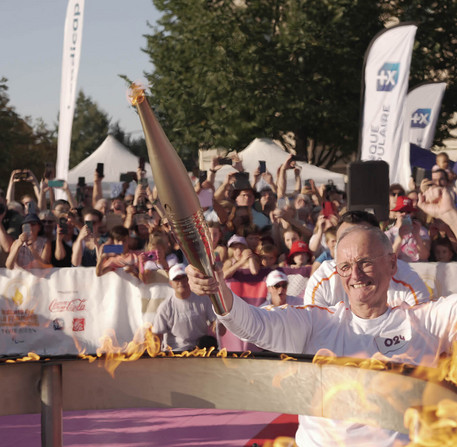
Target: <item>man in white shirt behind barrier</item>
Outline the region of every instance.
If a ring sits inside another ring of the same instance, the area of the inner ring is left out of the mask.
[[[396,256],[386,235],[378,228],[372,227],[354,226],[341,234],[336,250],[337,271],[340,276],[349,301],[349,306],[341,301],[333,307],[325,308],[314,306],[279,308],[272,312],[249,305],[233,294],[225,284],[219,271],[218,277],[227,312],[217,317],[227,328],[239,337],[254,343],[265,349],[277,352],[314,354],[321,349],[327,349],[339,356],[369,358],[379,353],[395,362],[406,362],[431,366],[435,365],[441,353],[450,351],[452,342],[456,340],[457,323],[457,294],[431,302],[410,306],[406,303],[396,307],[390,307],[386,301],[390,280],[397,270]],[[344,421],[301,415],[295,441],[299,447],[320,446],[394,446],[406,445],[408,437],[399,433],[378,428]],[[432,216],[439,215],[457,235],[457,211],[447,192],[439,189],[420,201],[421,207]],[[187,269],[191,288],[197,294],[215,293],[219,284],[217,279],[205,277],[190,265]]]
[[[324,261],[308,280],[304,295],[304,304],[318,305],[326,307],[336,305],[339,301],[343,300],[347,303],[347,297],[344,291],[340,278],[335,269],[335,259]],[[388,304],[393,307],[399,305],[403,302],[413,305],[430,300],[430,293],[425,284],[420,277],[407,262],[397,260],[397,271],[391,279],[390,286],[388,292]],[[362,211],[349,211],[342,215],[338,224],[337,239],[346,230],[350,227],[355,225],[374,226],[380,226],[373,214]]]

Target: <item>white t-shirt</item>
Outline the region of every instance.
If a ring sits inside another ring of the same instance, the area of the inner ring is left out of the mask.
[[[211,302],[208,296],[198,296],[192,292],[190,296],[186,299],[179,299],[174,294],[163,301],[159,306],[153,322],[153,330],[155,334],[164,334],[162,345],[162,349],[166,349],[168,345],[175,351],[191,350],[195,348],[197,341],[200,337],[208,334],[208,327],[216,318]]]
[[[341,302],[334,307],[326,308],[315,306],[307,306],[299,307],[287,306],[276,308],[274,312],[252,306],[235,296],[231,313],[217,317],[229,330],[239,337],[270,351],[285,353],[294,353],[315,354],[321,349],[327,349],[339,356],[369,358],[379,352],[392,360],[401,363],[406,357],[409,363],[433,366],[441,352],[449,352],[453,341],[457,339],[457,293],[448,297],[410,307],[406,302],[400,306],[388,309],[382,316],[372,319],[362,319],[353,314],[348,306]],[[392,446],[395,439],[406,442],[406,437],[398,433],[368,426],[302,415],[299,419],[299,428],[296,434],[296,444],[301,447],[342,445],[354,447],[359,446]],[[340,444],[335,443],[335,439],[342,440]]]
[[[335,268],[336,264],[335,260],[329,260],[322,263],[309,279],[304,294],[304,305],[317,305],[327,307],[335,305],[342,300],[348,304],[348,299],[343,287],[342,282]],[[397,260],[397,271],[395,275],[391,280],[388,292],[388,304],[393,307],[399,305],[403,302],[413,305],[430,300],[430,293],[425,284],[417,273],[411,268],[409,264],[401,260]]]
[[[286,299],[286,303],[284,306],[286,305],[299,306],[303,305],[303,299],[299,297],[291,295],[287,295]],[[272,308],[279,307],[283,307],[281,306],[273,306],[272,302],[271,301],[271,295],[268,295],[266,301],[261,307]]]

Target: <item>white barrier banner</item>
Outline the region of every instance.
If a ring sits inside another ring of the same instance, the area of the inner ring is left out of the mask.
[[[118,270],[99,277],[95,276],[95,268],[85,268],[81,267],[31,271],[0,269],[0,355],[9,356],[23,356],[32,351],[41,356],[52,355],[75,355],[83,351],[87,354],[95,354],[103,336],[114,335],[119,345],[130,342],[145,324],[151,323],[159,304],[173,292],[164,272],[156,272],[153,284],[146,285],[122,270]],[[457,284],[454,279],[457,275],[457,263],[410,263],[429,288],[432,296],[437,297],[457,293]],[[253,284],[239,282],[236,287],[233,280],[230,285],[238,291],[244,288],[253,294]],[[264,293],[267,287],[262,283]]]
[[[363,110],[360,137],[360,147],[359,152],[361,160],[385,160],[389,165],[390,183],[400,183],[406,186],[410,176],[409,159],[405,165],[401,152],[405,99],[408,89],[408,81],[413,44],[417,27],[411,24],[401,24],[379,32],[372,41],[367,51],[364,69],[364,87]]]
[[[158,305],[172,290],[166,283],[150,285],[146,285],[121,270],[97,277],[94,268],[63,268],[57,269],[27,271],[0,269],[0,355],[22,355],[32,351],[40,355],[56,355],[85,353],[94,354],[103,335],[115,334],[117,342],[121,345],[132,340],[136,332],[143,327],[143,315],[147,321],[152,321],[153,314]]]
[[[442,82],[437,83],[433,82],[429,82],[420,85],[410,90],[406,98],[405,119],[405,134],[404,141],[414,144],[424,149],[430,149],[433,143],[438,118],[440,114],[442,100],[446,87],[446,83]]]
[[[56,169],[56,178],[67,180],[68,175],[69,159],[71,141],[72,125],[74,114],[77,82],[81,51],[84,7],[84,0],[69,0],[68,2],[64,34],[60,98],[59,119],[58,142]]]

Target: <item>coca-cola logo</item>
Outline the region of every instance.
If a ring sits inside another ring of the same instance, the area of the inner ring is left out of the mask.
[[[55,300],[50,303],[49,308],[49,312],[76,312],[85,310],[85,304],[87,300],[83,299],[76,299],[65,301]]]

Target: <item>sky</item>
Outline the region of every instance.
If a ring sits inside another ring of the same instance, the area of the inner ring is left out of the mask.
[[[119,122],[122,129],[136,138],[142,136],[141,125],[137,115],[126,99],[127,84],[118,76],[125,73],[131,80],[145,82],[144,71],[153,72],[153,66],[147,55],[140,50],[146,46],[145,34],[151,34],[152,30],[148,27],[147,22],[153,25],[159,16],[151,0],[85,0],[81,56],[77,86],[77,93],[80,89],[95,102],[101,110],[107,113],[112,123]],[[59,109],[64,26],[68,0],[0,0],[0,77],[6,77],[10,104],[21,117],[29,116],[34,124],[39,117],[52,129],[57,122]]]

